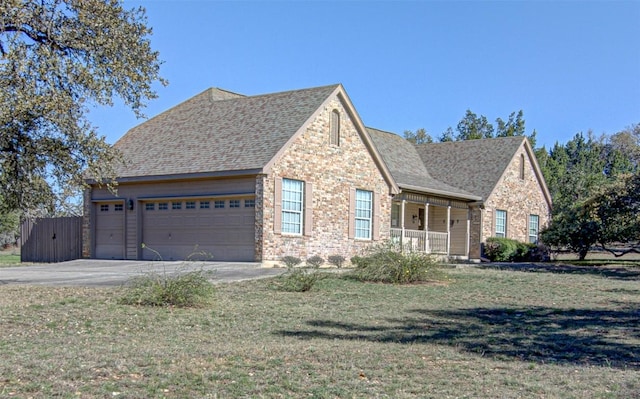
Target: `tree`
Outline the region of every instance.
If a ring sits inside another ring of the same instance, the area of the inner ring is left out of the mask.
[[[576,134],[573,139],[563,145],[556,143],[549,153],[538,157],[543,173],[553,199],[553,216],[549,227],[541,233],[541,239],[547,245],[566,248],[584,258],[591,247],[596,244],[616,255],[639,250],[640,236],[640,183],[639,170],[630,156],[638,148],[626,141],[624,147],[614,140],[622,138],[619,133],[610,137],[606,136],[597,139],[590,131],[586,138],[582,133]],[[619,244],[623,244],[625,249],[620,249]]]
[[[585,205],[585,210],[598,226],[598,234],[597,241],[603,249],[618,257],[631,252],[640,253],[640,173],[631,174],[617,180],[604,191],[590,199]]]
[[[492,138],[494,133],[493,125],[489,123],[486,117],[482,115],[479,117],[474,113],[469,110],[467,110],[462,120],[458,123],[457,128],[458,133],[456,137],[456,141],[488,138]]]
[[[429,133],[423,128],[420,128],[413,132],[407,129],[404,133],[404,138],[414,144],[433,143],[433,139]]]
[[[68,188],[82,184],[84,172],[99,181],[110,181],[114,176],[114,165],[119,156],[87,121],[87,114],[89,105],[112,105],[115,97],[119,98],[140,118],[147,101],[157,96],[151,85],[155,82],[166,83],[159,75],[160,63],[157,52],[152,51],[149,40],[152,30],[146,26],[145,9],[124,10],[120,0],[3,0],[0,4],[0,119],[0,195],[4,200],[0,206],[0,213],[16,210],[28,211],[40,207],[51,207],[55,203],[56,187]]]

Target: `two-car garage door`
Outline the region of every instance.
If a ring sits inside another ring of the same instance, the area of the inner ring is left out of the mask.
[[[138,202],[139,212],[124,210],[119,206],[116,212],[114,204],[96,204],[96,236],[95,257],[101,258],[123,259],[126,252],[125,241],[137,246],[138,258],[149,260],[160,260],[207,259],[223,261],[253,261],[255,244],[255,200],[251,198],[179,198],[166,200],[147,200]],[[134,230],[129,233],[138,236],[134,241],[132,236],[125,240],[126,223],[133,223],[126,220],[136,216],[141,217],[137,224],[138,233]],[[108,231],[103,230],[108,226]]]
[[[169,201],[148,201],[142,203],[142,242],[146,247],[142,253],[143,259],[156,259],[159,255],[165,260],[187,259],[192,258],[202,259],[210,255],[212,260],[252,261],[254,257],[255,203],[253,199],[173,199]]]

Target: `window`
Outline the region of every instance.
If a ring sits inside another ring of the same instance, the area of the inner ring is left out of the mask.
[[[187,201],[185,204],[185,208],[188,209],[195,209],[196,207],[196,205],[195,201]]]
[[[181,209],[182,207],[182,203],[180,202],[172,202],[172,209],[177,210]]]
[[[225,201],[223,200],[217,200],[215,201],[214,202],[214,208],[220,209],[225,207]]]
[[[147,211],[151,211],[155,210],[155,203],[145,203],[145,210]]]
[[[248,208],[254,208],[255,206],[255,200],[253,199],[246,199],[244,202],[245,207]]]
[[[109,205],[107,204],[101,204],[100,206],[100,210],[101,212],[105,212],[109,211]]]
[[[230,200],[229,203],[229,207],[232,208],[240,208],[240,200]]]
[[[158,209],[161,210],[167,210],[168,208],[168,203],[164,202],[160,202],[162,203],[158,203]]]
[[[507,212],[503,210],[496,210],[495,234],[496,237],[506,237],[506,228],[507,216]]]
[[[373,193],[370,191],[356,190],[355,224],[355,238],[366,239],[371,239],[372,225]]]
[[[200,201],[200,209],[209,209],[210,207],[210,201]]]
[[[330,127],[330,145],[340,146],[340,115],[338,110],[333,110],[331,114]]]
[[[114,211],[123,211],[124,208],[123,204],[115,204],[114,207]]]
[[[535,244],[539,243],[538,242],[539,224],[539,216],[537,215],[530,215],[529,218],[529,242]]]
[[[524,180],[525,178],[525,158],[524,154],[521,154],[520,157],[520,179]]]
[[[400,204],[396,203],[392,203],[391,216],[391,227],[399,227],[400,225],[399,221],[400,215]]]
[[[299,180],[283,179],[282,182],[282,233],[298,234],[302,234],[303,214],[303,198],[304,182]]]

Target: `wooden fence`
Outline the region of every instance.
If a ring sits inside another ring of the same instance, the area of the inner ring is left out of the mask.
[[[81,258],[82,254],[82,217],[61,217],[59,218],[42,218],[30,220],[26,220],[21,227],[21,262],[61,262]]]

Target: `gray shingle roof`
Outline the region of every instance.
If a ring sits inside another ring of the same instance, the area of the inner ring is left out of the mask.
[[[446,181],[450,184],[464,189],[486,200],[496,185],[518,149],[526,138],[520,136],[489,139],[460,141],[456,142],[435,143],[415,145],[416,149],[425,166],[434,178]]]
[[[371,128],[366,128],[375,145],[396,182],[401,188],[408,189],[417,190],[434,194],[449,195],[466,199],[479,200],[479,197],[468,191],[444,182],[430,174],[428,169],[423,162],[414,145],[403,138],[395,134]]]
[[[192,173],[203,173],[254,170],[263,168],[340,85],[321,87],[248,97],[214,88],[209,89],[149,120],[131,129],[114,145],[123,155],[126,165],[118,170],[118,176],[125,177],[177,175]]]

